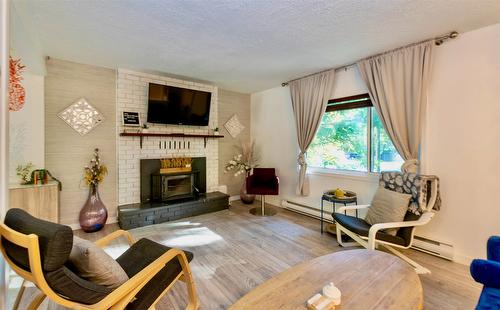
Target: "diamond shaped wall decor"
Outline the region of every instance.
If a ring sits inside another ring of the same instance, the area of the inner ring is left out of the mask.
[[[104,120],[104,116],[96,109],[85,99],[81,98],[69,106],[58,114],[58,117],[65,121],[67,124],[82,136],[86,134],[92,130],[97,126]]]
[[[238,118],[236,114],[234,114],[224,125],[224,126],[229,133],[233,138],[236,138],[244,129],[245,128],[241,123]]]

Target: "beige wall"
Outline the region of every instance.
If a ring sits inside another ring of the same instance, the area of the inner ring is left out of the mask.
[[[239,195],[243,180],[243,175],[235,177],[230,173],[224,173],[224,169],[227,162],[235,155],[237,151],[235,147],[239,145],[241,141],[250,141],[250,95],[219,89],[218,126],[221,134],[225,137],[219,140],[219,185],[227,185],[229,195]],[[239,120],[246,128],[235,138],[232,138],[231,136],[224,127],[224,125],[235,113]]]
[[[60,222],[66,224],[77,224],[79,212],[87,197],[88,189],[82,181],[83,173],[83,168],[91,158],[94,148],[99,148],[103,165],[107,165],[109,173],[100,187],[101,197],[108,209],[109,217],[116,217],[116,112],[116,71],[109,69],[53,59],[47,61],[47,75],[45,81],[45,166],[56,177],[62,181],[63,188],[60,201]],[[56,115],[79,98],[84,98],[104,115],[105,119],[100,125],[86,135],[81,136]]]
[[[439,176],[441,182],[442,208],[427,226],[417,229],[417,235],[452,244],[454,248],[454,260],[468,264],[472,258],[486,256],[486,239],[491,235],[500,235],[500,210],[496,194],[500,187],[500,166],[498,162],[500,155],[500,132],[498,91],[500,84],[500,23],[492,26],[465,33],[435,49],[435,55],[429,97],[426,133],[422,142],[422,172]],[[378,185],[377,175],[350,174],[339,171],[328,173],[315,172],[310,168],[311,196],[301,197],[294,194],[297,177],[296,157],[298,153],[295,127],[288,87],[278,87],[251,95],[252,123],[252,138],[258,140],[263,149],[262,160],[265,165],[276,167],[280,178],[280,197],[270,197],[269,202],[280,205],[280,198],[295,201],[312,208],[301,210],[317,216],[322,192],[331,188],[341,187],[357,191],[361,204],[369,203]],[[348,71],[341,70],[336,77],[335,98],[366,92],[366,88],[359,76],[357,69],[351,67]]]

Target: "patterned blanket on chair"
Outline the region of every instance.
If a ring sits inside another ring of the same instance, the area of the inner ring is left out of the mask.
[[[409,211],[417,215],[420,215],[427,210],[431,209],[439,211],[441,206],[441,201],[439,187],[439,179],[437,176],[429,175],[422,175],[413,173],[391,172],[382,172],[379,182],[379,185],[390,190],[402,193],[411,194],[412,198],[410,201]],[[433,206],[428,206],[431,194],[431,186],[433,182],[437,182],[438,187],[436,200]]]

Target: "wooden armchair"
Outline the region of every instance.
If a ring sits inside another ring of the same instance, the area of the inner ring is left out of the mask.
[[[191,253],[169,248],[147,239],[142,239],[136,242],[128,231],[118,230],[95,243],[102,248],[116,238],[125,236],[131,247],[117,259],[129,277],[128,281],[113,290],[83,279],[66,266],[73,242],[73,233],[70,227],[37,219],[20,209],[10,209],[7,214],[4,223],[0,225],[0,248],[5,259],[11,268],[26,281],[34,283],[41,291],[30,304],[28,309],[37,309],[46,297],[58,304],[73,309],[142,309],[151,309],[178,279],[187,283],[189,301],[186,309],[197,309],[199,304],[188,262],[192,257]],[[18,307],[24,288],[23,284],[16,300],[14,310]]]
[[[427,269],[395,249],[400,248],[406,249],[412,246],[415,229],[415,227],[425,225],[433,218],[435,210],[439,210],[440,203],[439,190],[439,179],[434,176],[419,175],[411,173],[387,172],[382,172],[380,180],[380,186],[390,190],[406,193],[412,195],[409,208],[402,222],[379,223],[372,225],[361,219],[341,213],[351,210],[369,209],[370,205],[345,206],[338,209],[333,215],[336,225],[336,231],[338,243],[342,246],[348,246],[358,244],[368,249],[374,250],[378,245],[383,246],[392,253],[409,263],[420,274],[429,273],[431,272]],[[351,237],[355,242],[348,243],[342,242],[341,233],[344,233]],[[398,228],[396,235],[392,235],[385,232],[385,229]]]

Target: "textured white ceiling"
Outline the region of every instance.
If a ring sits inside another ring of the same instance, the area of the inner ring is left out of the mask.
[[[325,69],[342,65],[379,52],[455,30],[463,32],[500,22],[500,0],[340,0],[318,1],[294,0],[259,0],[251,1],[229,0],[162,0],[15,0],[15,7],[22,19],[28,23],[34,37],[38,37],[44,53],[49,56],[84,63],[116,68],[120,67],[151,72],[161,72],[214,83],[222,88],[249,93],[277,86],[283,81]]]

